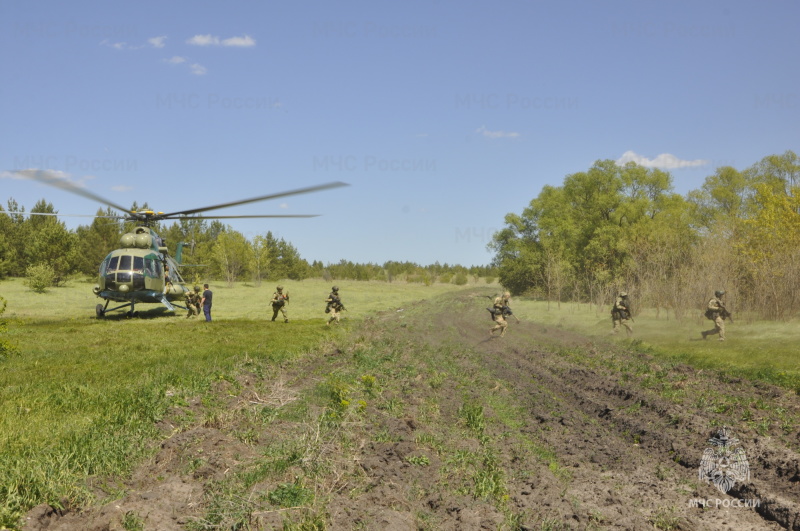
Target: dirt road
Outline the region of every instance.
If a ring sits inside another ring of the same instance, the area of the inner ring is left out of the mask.
[[[284,365],[279,371],[245,370],[236,385],[222,385],[215,391],[221,403],[211,412],[206,399],[176,408],[164,422],[165,437],[152,459],[119,485],[117,498],[85,509],[41,506],[30,512],[25,529],[384,529],[800,529],[799,397],[790,391],[655,359],[631,344],[594,339],[532,322],[511,322],[505,338],[489,338],[490,323],[480,291],[464,291],[353,323],[349,341]],[[109,484],[94,479],[100,496],[110,494]],[[717,478],[720,488],[700,478],[701,469]]]

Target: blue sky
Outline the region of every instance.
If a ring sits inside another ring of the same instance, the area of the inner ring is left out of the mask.
[[[508,212],[520,212],[545,184],[560,185],[566,175],[586,170],[598,159],[633,160],[670,170],[677,193],[695,189],[719,166],[747,167],[767,155],[798,149],[800,106],[798,3],[793,1],[562,1],[488,2],[440,0],[397,2],[355,1],[315,2],[146,2],[0,2],[0,58],[5,74],[0,90],[0,170],[35,168],[60,171],[97,194],[122,205],[146,202],[159,211],[177,211],[334,181],[350,183],[344,188],[223,210],[218,214],[322,214],[317,219],[231,220],[227,223],[249,237],[269,231],[292,242],[306,260],[373,262],[400,260],[481,265],[493,258],[485,246]],[[12,197],[28,209],[43,196],[63,214],[93,214],[98,206],[88,200],[4,174],[0,181],[0,202]],[[69,227],[89,221],[65,217]]]

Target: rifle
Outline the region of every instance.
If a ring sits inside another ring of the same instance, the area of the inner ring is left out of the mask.
[[[338,311],[347,311],[346,307],[341,303],[341,300],[337,297],[331,297],[330,303],[329,301],[327,305],[326,312],[324,313],[329,313],[331,307],[337,307]]]
[[[506,305],[500,310],[501,316],[513,316],[518,323],[521,322],[516,315],[514,315],[510,308]],[[489,311],[493,320],[497,311],[493,308],[487,308],[487,311]],[[493,296],[483,295],[490,300],[494,300]]]
[[[517,316],[516,317],[508,306],[504,306],[502,309],[498,310],[491,308],[486,308],[491,314],[493,321],[495,315],[499,313],[503,316],[514,316],[516,320],[519,324],[520,321]]]
[[[635,322],[629,309],[621,310],[613,308],[611,313],[612,317],[612,321],[619,320],[629,320],[635,323]]]
[[[723,320],[729,319],[731,323],[735,323],[732,317],[732,314],[724,307],[723,307],[719,310],[720,316]]]

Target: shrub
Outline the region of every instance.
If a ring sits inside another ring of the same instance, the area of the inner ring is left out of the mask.
[[[2,315],[5,311],[7,303],[4,298],[0,297],[0,361],[2,361],[11,355],[17,353],[17,349],[14,345],[4,338],[4,336],[7,331],[7,323],[2,317]]]
[[[46,292],[48,288],[52,286],[55,280],[56,275],[52,266],[46,263],[41,263],[29,266],[26,270],[24,284],[29,287],[35,292],[40,293]]]
[[[462,273],[457,273],[453,279],[453,283],[460,286],[466,285],[468,283],[468,279],[466,274]]]

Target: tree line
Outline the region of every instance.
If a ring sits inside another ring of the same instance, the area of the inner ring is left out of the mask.
[[[412,262],[356,263],[345,260],[327,265],[319,261],[308,262],[291,243],[268,232],[249,239],[231,227],[218,221],[209,221],[189,217],[168,224],[158,223],[152,228],[164,239],[171,254],[183,263],[182,274],[188,282],[198,282],[202,279],[232,282],[251,281],[258,285],[264,280],[323,278],[330,280],[377,280],[390,282],[398,280],[429,284],[436,282],[463,284],[480,278],[490,283],[497,278],[497,269],[491,266],[468,267],[436,263],[425,267]],[[29,276],[34,269],[47,268],[53,284],[57,285],[76,275],[91,277],[97,274],[99,264],[111,250],[120,247],[120,237],[134,228],[134,223],[120,220],[117,213],[110,208],[98,210],[92,222],[70,231],[59,217],[53,204],[42,199],[28,212],[13,199],[8,199],[6,211],[0,205],[0,278]],[[134,203],[130,210],[148,209],[147,204],[140,206]]]
[[[786,318],[800,311],[800,161],[795,153],[789,150],[781,155],[770,155],[742,171],[730,166],[719,167],[696,189],[683,196],[674,192],[670,173],[630,163],[622,166],[611,160],[599,160],[587,171],[566,175],[561,186],[545,186],[521,213],[506,214],[503,228],[495,233],[489,247],[495,254],[492,264],[498,268],[500,282],[514,293],[534,295],[553,302],[580,301],[607,304],[620,289],[630,292],[639,305],[665,310],[680,318],[685,311],[700,307],[717,288],[727,290],[729,305],[764,318]]]

